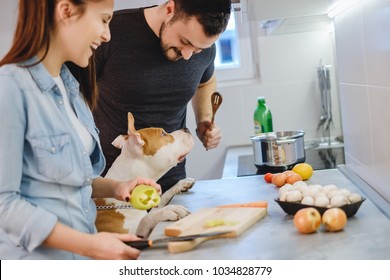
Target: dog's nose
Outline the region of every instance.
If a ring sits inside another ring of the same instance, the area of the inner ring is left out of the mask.
[[[189,129],[185,127],[184,129],[183,127],[183,131],[187,133],[190,133],[190,130]]]

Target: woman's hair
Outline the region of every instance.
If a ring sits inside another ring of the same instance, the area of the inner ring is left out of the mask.
[[[179,19],[184,19],[188,17],[195,16],[199,22],[203,27],[206,36],[211,37],[218,35],[225,31],[230,17],[231,9],[231,0],[173,0],[175,3],[175,13],[172,22],[173,22]]]
[[[54,28],[54,13],[57,0],[19,0],[19,12],[16,29],[11,47],[7,54],[0,60],[0,66],[7,64],[20,63],[37,55],[40,50],[44,49],[44,54],[41,60],[36,63],[40,63],[46,56],[49,49],[50,37],[51,32]],[[89,64],[86,68],[82,68],[72,63],[69,64],[73,74],[80,84],[80,89],[87,103],[91,109],[96,107],[98,93],[97,89],[94,59],[92,57]],[[80,16],[84,13],[86,2],[95,0],[68,0],[78,7]],[[35,65],[35,64],[26,66],[27,67]]]

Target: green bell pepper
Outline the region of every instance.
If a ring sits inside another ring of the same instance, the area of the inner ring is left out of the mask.
[[[135,187],[131,193],[130,200],[131,205],[135,208],[141,210],[147,210],[152,208],[158,206],[161,200],[161,198],[157,191],[154,187],[146,185],[139,185]]]

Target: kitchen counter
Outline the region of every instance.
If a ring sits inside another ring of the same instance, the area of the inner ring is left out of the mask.
[[[175,196],[170,203],[183,205],[193,212],[205,207],[213,207],[219,205],[231,203],[240,203],[261,200],[267,200],[269,204],[268,215],[237,237],[233,238],[215,239],[206,241],[191,251],[175,254],[168,252],[166,248],[151,248],[144,250],[139,258],[145,260],[169,259],[176,260],[197,259],[204,260],[265,259],[269,260],[298,259],[304,260],[315,259],[331,259],[335,260],[348,259],[390,259],[390,243],[388,239],[390,235],[390,220],[362,190],[337,169],[324,170],[315,171],[313,175],[306,183],[311,184],[335,184],[340,188],[345,188],[361,194],[367,198],[363,203],[356,215],[348,219],[348,223],[343,231],[334,233],[326,232],[321,228],[317,233],[306,235],[298,233],[293,224],[293,216],[286,214],[274,200],[278,195],[278,189],[271,184],[265,182],[262,175],[214,180],[197,181],[192,189],[187,192]],[[152,239],[164,237],[164,228],[173,222],[162,222],[155,228],[150,237]]]

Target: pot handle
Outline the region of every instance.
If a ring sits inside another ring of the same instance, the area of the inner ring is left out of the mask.
[[[288,139],[284,140],[276,140],[276,144],[278,145],[287,144],[291,144],[296,142],[296,139]]]

